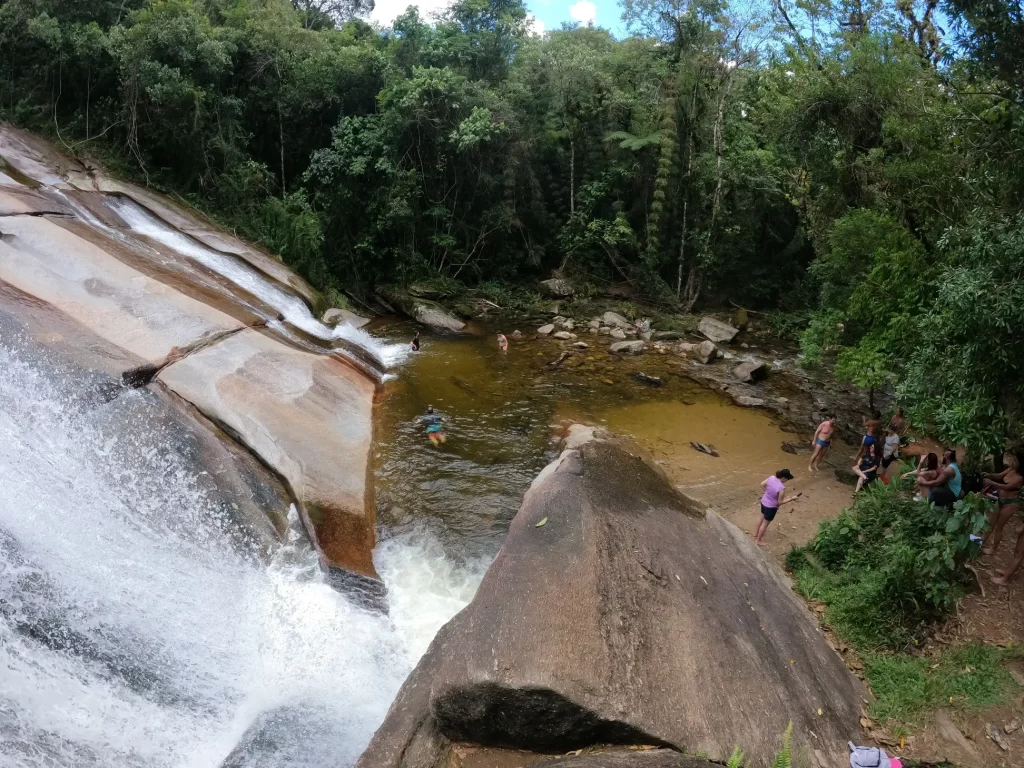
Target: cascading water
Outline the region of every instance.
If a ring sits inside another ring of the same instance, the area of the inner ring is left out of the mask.
[[[128,390],[113,401],[97,404],[79,383],[26,357],[5,338],[0,349],[0,767],[218,766],[261,713],[296,711],[307,726],[279,736],[273,750],[250,763],[261,766],[351,766],[381,719],[401,682],[440,625],[468,601],[484,569],[483,561],[457,567],[422,528],[383,541],[376,563],[391,593],[389,616],[367,613],[324,584],[311,552],[295,537],[264,566],[238,549],[225,534],[227,524],[155,433],[143,423],[123,432],[110,429],[109,412],[143,393]]]
[[[107,199],[107,204],[134,233],[148,237],[216,272],[280,312],[288,323],[314,337],[329,342],[338,338],[350,341],[374,354],[386,368],[402,359],[406,350],[403,345],[384,344],[364,331],[343,323],[333,328],[326,325],[313,316],[305,302],[298,296],[278,285],[250,265],[235,257],[209,248],[190,237],[173,229],[132,201],[125,198],[113,197]]]

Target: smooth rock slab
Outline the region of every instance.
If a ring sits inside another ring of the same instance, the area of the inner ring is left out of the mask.
[[[369,319],[356,314],[348,310],[339,308],[330,308],[323,313],[322,322],[326,325],[334,326],[343,324],[347,324],[355,328],[361,328],[369,323]]]
[[[51,305],[111,344],[150,364],[162,363],[172,354],[244,327],[242,323],[223,312],[191,297],[128,266],[96,245],[45,217],[12,216],[0,219],[0,279],[23,292]]]
[[[661,744],[725,762],[737,744],[747,753],[749,765],[769,765],[790,720],[793,724],[793,750],[805,765],[819,749],[833,766],[844,765],[847,739],[857,739],[863,688],[824,639],[813,617],[778,568],[738,529],[677,492],[656,467],[613,441],[591,440],[564,451],[532,484],[501,548],[470,605],[444,627],[403,689],[359,767],[395,765],[366,759],[369,754],[401,756],[416,743],[430,745],[430,731],[455,741],[515,749],[562,752],[592,744]],[[421,711],[424,697],[429,698],[429,712]]]
[[[410,313],[416,321],[435,330],[457,333],[462,331],[465,327],[465,323],[443,310],[440,306],[422,300],[413,300]]]
[[[555,328],[555,324],[547,324],[539,327],[537,331],[538,335],[545,336],[551,334]]]
[[[701,319],[698,327],[698,331],[707,338],[716,343],[730,343],[740,331],[726,323],[707,316]]]
[[[158,379],[216,423],[224,426],[285,479],[307,510],[315,528],[319,544],[330,564],[375,576],[371,555],[375,540],[375,516],[368,461],[372,435],[371,416],[375,386],[360,373],[334,357],[310,353],[287,346],[255,330],[244,330],[161,370]]]

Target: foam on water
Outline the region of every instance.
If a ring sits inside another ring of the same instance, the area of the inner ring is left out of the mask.
[[[387,368],[403,360],[406,352],[404,345],[387,344],[365,332],[345,323],[331,328],[313,316],[304,300],[241,259],[215,250],[170,227],[134,202],[124,198],[112,197],[107,199],[107,205],[136,233],[155,240],[176,252],[201,264],[219,274],[281,313],[288,323],[314,337],[329,342],[340,338],[354,343],[371,353]]]
[[[260,765],[350,766],[382,719],[398,687],[439,626],[468,601],[486,564],[455,565],[425,531],[417,530],[386,540],[378,556],[379,569],[392,592],[392,616],[369,614],[326,585],[307,546],[297,537],[263,567],[230,544],[222,529],[227,526],[178,461],[143,424],[131,434],[112,434],[104,410],[119,407],[118,400],[97,407],[74,395],[74,381],[59,381],[0,343],[0,768],[71,766],[78,768],[217,766],[259,714],[293,706],[315,712],[320,725],[281,747],[287,757]],[[125,392],[121,398],[143,397],[139,392]]]

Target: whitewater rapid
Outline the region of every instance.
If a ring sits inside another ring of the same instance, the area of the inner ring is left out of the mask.
[[[384,616],[362,610],[325,584],[310,548],[293,527],[292,540],[265,566],[233,545],[216,506],[206,499],[177,457],[165,449],[157,425],[139,424],[127,434],[111,428],[111,411],[143,393],[127,390],[112,402],[97,402],[78,381],[29,361],[0,338],[0,767],[217,767],[261,713],[298,710],[307,724],[252,764],[261,768],[351,766],[379,724],[398,688],[439,627],[470,600],[487,563],[453,561],[425,528],[415,528],[383,541],[375,554],[376,565],[389,590],[390,615]]]

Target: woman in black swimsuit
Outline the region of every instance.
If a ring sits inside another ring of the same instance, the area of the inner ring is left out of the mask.
[[[860,459],[859,463],[851,469],[858,477],[858,481],[855,489],[855,493],[860,491],[863,487],[869,484],[876,479],[881,460],[879,456],[878,445],[877,441],[868,444],[864,447],[865,453]]]
[[[989,515],[989,521],[992,528],[985,540],[982,551],[987,555],[993,554],[998,548],[1005,525],[1019,509],[1018,497],[1024,484],[1024,477],[1021,473],[1021,468],[1024,463],[1024,451],[1018,451],[1007,457],[1005,471],[998,473],[984,473],[985,483],[984,493],[989,490],[995,493],[996,508]]]

